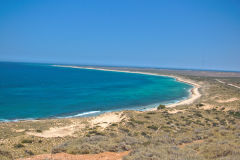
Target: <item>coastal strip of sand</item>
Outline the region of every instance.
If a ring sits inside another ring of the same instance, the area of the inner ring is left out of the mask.
[[[177,103],[168,104],[167,107],[175,107],[179,105],[187,105],[193,103],[193,102],[201,97],[201,92],[200,94],[199,89],[201,86],[197,83],[189,79],[184,78],[179,76],[173,75],[168,75],[153,73],[145,72],[141,72],[133,71],[123,70],[109,69],[97,67],[85,67],[81,66],[65,65],[53,65],[51,66],[58,67],[70,68],[83,69],[89,69],[93,70],[108,71],[117,72],[132,73],[141,74],[157,76],[165,76],[173,78],[180,82],[186,83],[191,85],[194,87],[190,90],[190,94],[188,98],[181,101],[175,102]],[[154,110],[157,108],[153,109]]]

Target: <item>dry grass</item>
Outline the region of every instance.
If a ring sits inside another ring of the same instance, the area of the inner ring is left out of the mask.
[[[186,76],[186,78],[190,78],[203,85],[200,91],[203,95],[200,99],[190,105],[186,105],[178,106],[174,109],[166,108],[156,111],[141,112],[137,111],[124,111],[120,114],[115,116],[121,119],[105,123],[90,123],[95,121],[90,118],[47,120],[12,123],[0,123],[0,159],[8,159],[24,157],[28,157],[32,154],[54,153],[59,153],[64,152],[70,154],[96,154],[104,152],[118,152],[131,151],[128,155],[124,157],[124,160],[136,160],[140,159],[149,160],[168,159],[181,160],[201,160],[205,159],[210,160],[237,160],[240,156],[240,91],[233,87],[216,82],[215,77],[210,77]],[[53,127],[61,127],[70,126],[74,124],[78,126],[82,124],[84,128],[76,130],[72,135],[61,137],[51,137],[47,138],[26,134],[32,132],[37,134],[41,134]],[[234,80],[224,77],[225,81],[237,83],[236,77]]]

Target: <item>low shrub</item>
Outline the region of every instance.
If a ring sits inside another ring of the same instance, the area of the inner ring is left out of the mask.
[[[201,103],[199,103],[195,105],[198,107],[201,107],[205,105]]]
[[[16,144],[15,143],[14,148],[20,148],[25,147],[23,144],[19,143],[20,144]]]
[[[42,130],[38,129],[37,128],[36,132],[41,133],[42,133]]]
[[[100,135],[104,136],[104,133],[102,132],[100,132],[96,130],[92,130],[88,132],[87,136],[96,135]]]
[[[0,157],[4,157],[9,159],[13,159],[13,158],[10,152],[6,151],[0,150]]]
[[[147,133],[143,132],[140,133],[142,134],[140,135],[147,136]]]
[[[144,124],[144,121],[142,121],[136,120],[132,118],[130,121],[134,123],[140,124]]]
[[[129,129],[125,128],[120,128],[120,130],[125,131],[123,132],[129,133],[131,131]]]
[[[157,126],[153,125],[146,127],[152,129],[154,130],[157,130],[159,128]]]
[[[35,154],[30,150],[25,150],[25,153],[31,155],[31,156]]]
[[[164,105],[160,104],[157,108],[158,110],[165,109],[167,107]]]
[[[152,118],[149,116],[144,116],[144,118],[148,119]]]
[[[33,140],[28,139],[24,139],[23,141],[22,139],[22,143],[33,143]]]
[[[150,111],[152,112],[147,112],[147,114],[156,114],[156,112]]]

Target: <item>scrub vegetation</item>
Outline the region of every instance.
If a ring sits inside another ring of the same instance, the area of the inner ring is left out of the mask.
[[[239,84],[240,78],[236,77],[232,78],[226,77],[218,77],[206,75],[195,75],[194,71],[192,74],[178,73],[178,75],[193,80],[201,85],[201,89],[202,97],[192,104],[188,105],[179,106],[172,108],[161,106],[155,111],[147,111],[143,112],[137,111],[123,111],[122,116],[124,116],[120,122],[114,122],[104,128],[99,125],[91,125],[89,118],[57,119],[4,123],[0,123],[0,159],[14,159],[24,157],[30,157],[34,155],[46,153],[53,154],[64,152],[70,154],[95,154],[105,152],[118,152],[129,151],[129,154],[122,159],[127,160],[137,160],[141,159],[148,160],[168,160],[172,159],[177,160],[238,160],[240,156],[240,89],[226,84],[229,83]],[[80,129],[76,130],[73,135],[47,138],[26,134],[29,132],[35,132],[40,134],[52,127],[60,127],[69,126],[77,123],[85,126]],[[222,80],[227,83],[219,83],[216,79]]]

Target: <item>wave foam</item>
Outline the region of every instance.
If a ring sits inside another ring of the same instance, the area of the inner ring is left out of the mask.
[[[90,112],[85,112],[81,113],[71,116],[64,117],[66,118],[70,118],[79,117],[87,115],[92,114],[100,113],[102,111],[88,111]]]
[[[38,118],[26,118],[24,119],[0,119],[0,122],[16,122],[21,121],[34,120]]]

